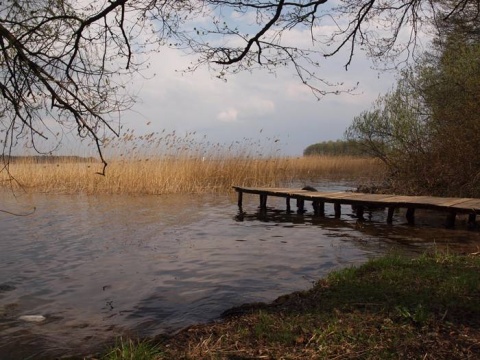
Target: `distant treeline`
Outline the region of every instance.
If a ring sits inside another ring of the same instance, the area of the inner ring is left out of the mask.
[[[304,156],[327,155],[339,156],[343,155],[354,156],[362,156],[367,155],[362,150],[361,146],[355,141],[338,140],[334,141],[327,141],[314,144],[311,145],[306,148],[303,153]]]
[[[9,163],[13,164],[14,163],[92,163],[99,161],[93,157],[69,156],[63,156],[41,155],[37,155],[35,156],[11,156],[7,159]]]

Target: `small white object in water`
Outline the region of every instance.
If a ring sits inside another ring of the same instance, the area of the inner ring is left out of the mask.
[[[47,319],[46,318],[46,317],[42,315],[24,315],[19,317],[19,320],[30,322],[41,322]]]

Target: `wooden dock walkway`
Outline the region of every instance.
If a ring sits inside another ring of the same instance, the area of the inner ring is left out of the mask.
[[[323,192],[298,189],[284,188],[256,188],[235,186],[233,187],[238,194],[238,205],[241,210],[243,203],[243,193],[260,195],[260,211],[266,211],[267,207],[267,200],[269,196],[276,197],[282,197],[286,199],[286,208],[287,212],[291,212],[291,208],[290,199],[296,199],[297,212],[303,213],[305,208],[305,201],[311,201],[315,215],[321,216],[325,216],[325,203],[333,203],[335,217],[341,217],[341,204],[352,205],[356,212],[356,216],[360,219],[363,219],[365,208],[388,208],[387,222],[392,223],[395,209],[400,208],[406,208],[406,219],[409,224],[415,224],[415,209],[428,209],[441,211],[447,214],[446,227],[454,227],[457,213],[468,214],[468,227],[474,227],[476,223],[476,214],[480,212],[480,199],[472,198],[455,198],[420,196],[403,196],[384,194],[373,194],[350,192]]]

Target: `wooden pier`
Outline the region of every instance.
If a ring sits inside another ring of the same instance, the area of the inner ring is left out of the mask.
[[[472,198],[455,198],[420,196],[403,196],[384,194],[373,194],[350,192],[324,192],[286,188],[256,188],[233,186],[238,194],[238,206],[242,210],[243,202],[243,193],[260,195],[260,211],[266,211],[267,207],[267,200],[269,196],[276,197],[282,197],[286,199],[286,208],[287,212],[291,212],[291,199],[296,199],[297,213],[303,213],[305,208],[305,201],[311,201],[315,215],[321,216],[325,216],[325,203],[332,203],[334,206],[334,216],[338,218],[341,216],[341,204],[352,205],[356,212],[356,216],[363,221],[364,215],[365,208],[388,208],[387,222],[392,223],[395,209],[400,208],[406,208],[406,219],[409,224],[414,224],[415,220],[415,209],[423,209],[438,210],[446,213],[446,226],[450,228],[455,226],[456,214],[468,214],[468,227],[473,228],[476,224],[476,216],[480,211],[480,199]]]

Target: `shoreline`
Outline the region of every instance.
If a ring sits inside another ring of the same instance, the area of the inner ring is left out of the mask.
[[[383,359],[388,358],[457,359],[472,359],[480,356],[480,305],[477,301],[480,297],[480,257],[478,253],[467,255],[434,254],[410,258],[394,255],[389,255],[371,260],[362,265],[333,272],[318,281],[313,288],[281,296],[271,303],[246,304],[226,311],[218,321],[190,326],[173,335],[161,335],[152,339],[142,340],[125,339],[94,359],[281,359]]]

